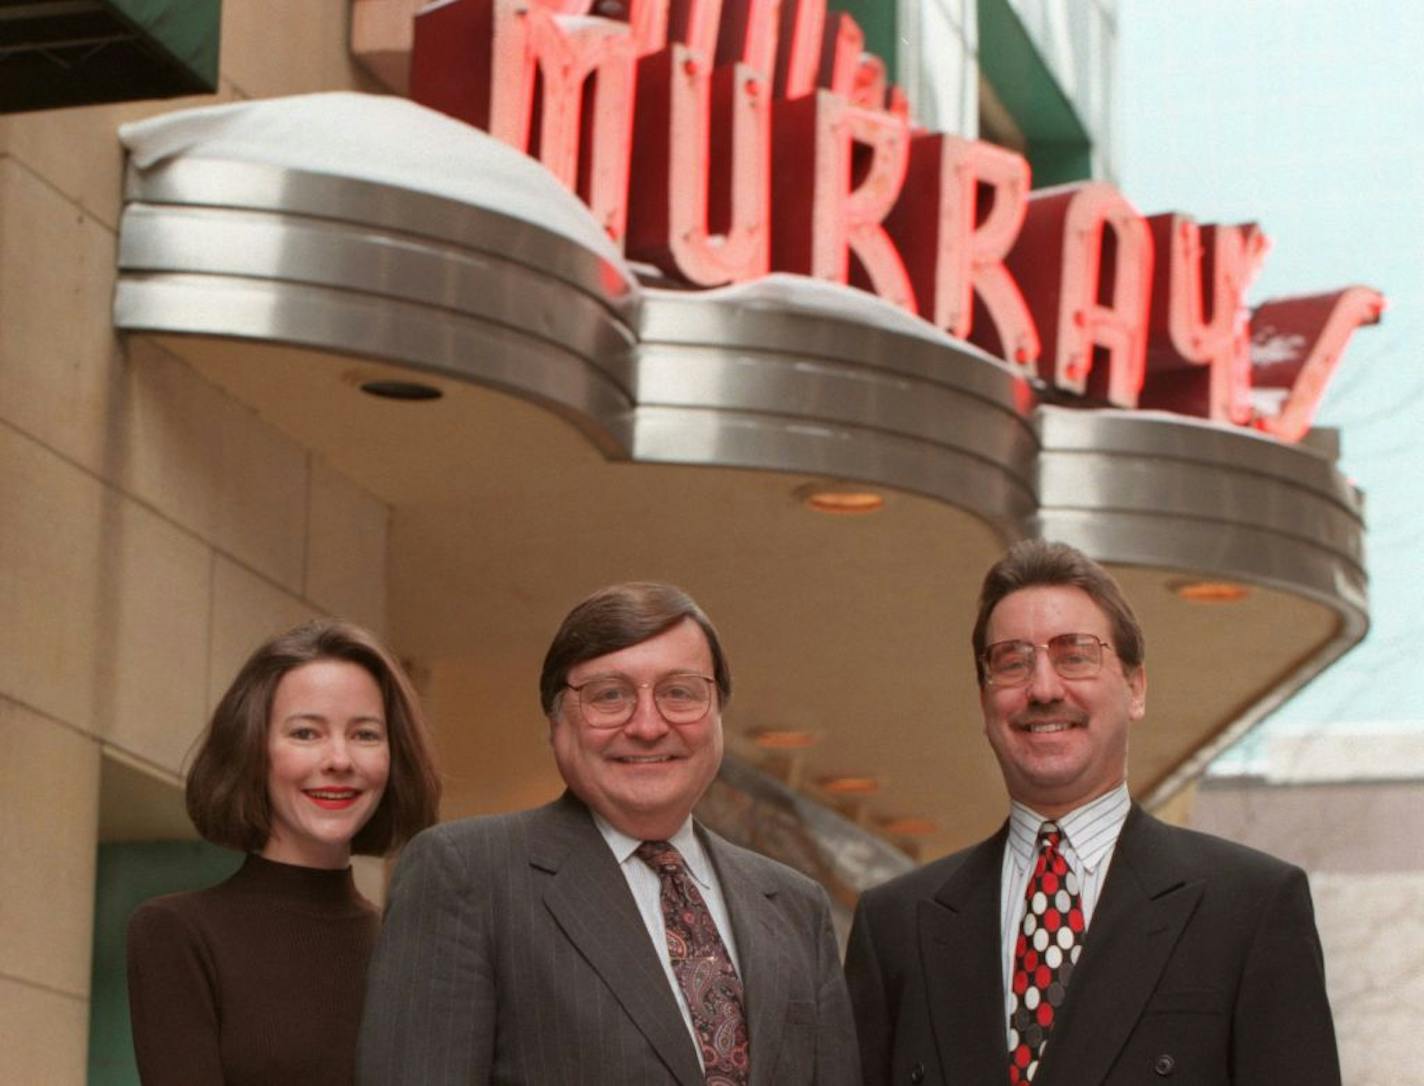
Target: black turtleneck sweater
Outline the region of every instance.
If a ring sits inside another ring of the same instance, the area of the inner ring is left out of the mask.
[[[134,1046],[144,1086],[248,1086],[252,1084],[302,1083],[306,1086],[351,1086],[367,965],[379,931],[379,911],[356,892],[350,869],[326,870],[280,864],[252,854],[229,880],[206,890],[159,897],[140,905],[130,920],[127,938],[128,982]]]

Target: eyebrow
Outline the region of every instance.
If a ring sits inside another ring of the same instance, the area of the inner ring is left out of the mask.
[[[296,721],[309,721],[329,724],[331,719],[320,713],[314,712],[296,712],[285,717],[279,722],[284,724]],[[385,720],[383,716],[364,715],[351,718],[347,723],[375,723],[385,726]]]
[[[584,678],[576,685],[583,685],[588,682],[609,678],[615,678],[624,679],[632,682],[633,678],[626,672],[614,670],[597,672]],[[694,668],[679,668],[658,674],[654,681],[680,676],[707,677],[700,671]],[[566,685],[574,685],[569,683],[566,679]]]

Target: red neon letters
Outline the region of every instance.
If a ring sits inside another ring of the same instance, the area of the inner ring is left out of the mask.
[[[1143,381],[1153,255],[1147,224],[1112,185],[1093,183],[1041,190],[1031,196],[1023,228],[1007,260],[1007,268],[1021,286],[1044,341],[1046,359],[1039,367],[1045,380],[1063,390],[1123,407],[1135,407]]]
[[[539,160],[587,204],[626,253],[694,286],[709,287],[787,271],[860,286],[1005,359],[1014,369],[1068,394],[1122,407],[1156,407],[1262,429],[1282,440],[1296,441],[1307,429],[1340,352],[1355,327],[1377,319],[1384,300],[1362,287],[1297,304],[1270,303],[1249,320],[1241,299],[1264,259],[1267,241],[1255,225],[1203,227],[1178,214],[1145,219],[1110,184],[1090,183],[1029,193],[1029,168],[1022,156],[984,143],[916,130],[881,61],[864,53],[862,31],[847,14],[827,12],[825,0],[450,0],[416,15],[410,84],[412,98],[486,130]],[[1273,362],[1252,364],[1252,341],[1275,343]],[[1293,344],[1289,364],[1279,354],[1286,339]]]
[[[1255,224],[1198,226],[1190,217],[1168,213],[1149,219],[1156,252],[1165,266],[1154,282],[1152,341],[1147,365],[1152,378],[1144,389],[1141,407],[1161,406],[1245,426],[1252,420],[1250,337],[1243,295],[1258,272],[1270,243]]]
[[[1366,287],[1351,287],[1335,293],[1271,301],[1260,305],[1251,320],[1251,346],[1253,382],[1261,398],[1275,396],[1283,401],[1274,409],[1258,412],[1253,425],[1285,442],[1297,442],[1307,433],[1324,392],[1348,340],[1359,326],[1378,322],[1385,304],[1384,296]]]
[[[884,223],[901,254],[915,288],[921,315],[952,335],[973,340],[1027,376],[1034,376],[1041,343],[1033,320],[1018,284],[1003,263],[1021,230],[1028,206],[1030,171],[1023,157],[993,145],[943,134],[919,134],[912,138],[907,179],[899,199]],[[985,312],[985,319],[975,319],[975,296]]]

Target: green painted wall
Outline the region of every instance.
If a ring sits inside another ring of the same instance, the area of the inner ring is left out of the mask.
[[[214,92],[217,88],[221,31],[221,0],[91,0],[85,3],[18,3],[14,0],[0,0],[5,16],[5,47],[0,50],[0,113]]]
[[[107,0],[107,5],[143,33],[162,54],[181,67],[197,88],[216,90],[219,64],[222,0]]]
[[[1034,188],[1087,179],[1091,176],[1091,138],[1072,105],[1039,54],[1008,0],[977,0],[980,69],[1026,137]],[[852,15],[865,33],[866,50],[884,59],[891,82],[898,78],[897,5],[894,0],[829,0],[828,7]]]
[[[888,80],[893,83],[897,78],[897,0],[828,0],[828,9],[849,13],[863,31],[866,51],[881,58],[886,65]]]
[[[154,896],[213,885],[236,871],[243,859],[242,855],[198,841],[160,841],[100,845],[97,871],[89,1042],[88,1081],[91,1086],[140,1086],[132,1048],[126,981],[125,936],[129,916],[140,903]]]
[[[1034,188],[1087,179],[1091,174],[1091,139],[1074,108],[1041,57],[1008,0],[977,0],[980,69],[1027,139]]]

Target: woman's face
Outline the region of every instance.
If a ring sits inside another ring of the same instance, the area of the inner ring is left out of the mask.
[[[286,673],[275,688],[268,724],[268,791],[272,815],[271,833],[261,855],[277,862],[320,868],[343,868],[349,863],[352,840],[377,809],[389,777],[390,751],[383,701],[377,681],[362,666],[343,660],[323,659],[299,666]]]

